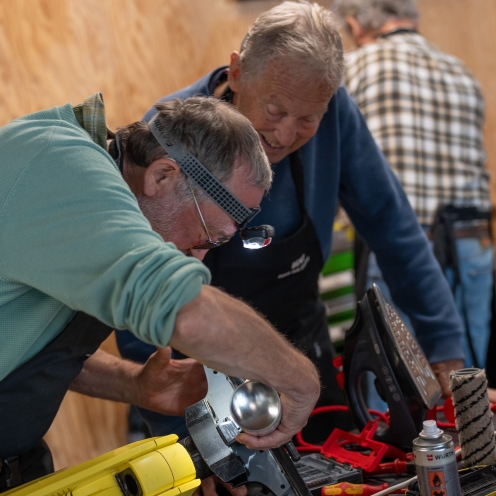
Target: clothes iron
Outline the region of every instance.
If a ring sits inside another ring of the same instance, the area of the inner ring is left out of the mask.
[[[419,345],[394,308],[386,299],[378,286],[374,284],[357,306],[356,318],[352,326],[345,334],[343,357],[344,389],[350,413],[358,429],[362,430],[372,418],[369,413],[364,394],[365,372],[372,372],[376,377],[375,384],[379,394],[387,403],[390,417],[390,425],[386,427],[379,426],[373,439],[410,451],[412,447],[412,442],[422,428],[422,422],[426,419],[427,411],[435,407],[441,395],[441,387]]]

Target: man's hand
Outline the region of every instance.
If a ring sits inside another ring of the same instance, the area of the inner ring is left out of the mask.
[[[281,425],[274,432],[266,436],[259,437],[242,434],[238,436],[240,442],[253,449],[266,449],[278,447],[290,441],[292,437],[303,428],[320,394],[320,383],[318,373],[311,361],[295,348],[262,317],[244,303],[229,296],[216,288],[204,286],[200,294],[181,309],[176,318],[176,324],[170,342],[173,347],[188,356],[193,357],[213,369],[228,375],[261,382],[274,388],[281,395],[282,409]]]
[[[221,479],[214,475],[205,479],[201,481],[201,486],[197,488],[193,494],[193,496],[217,496],[220,492],[222,496],[228,491],[232,496],[247,496],[248,492],[246,487],[242,486],[235,488],[229,483],[224,483]],[[224,490],[219,491],[216,489],[220,486]]]
[[[207,384],[203,366],[193,359],[179,360],[171,360],[171,348],[158,348],[145,364],[141,364],[129,361],[100,350],[87,359],[81,372],[71,385],[70,389],[79,393],[110,400],[133,404],[167,415],[183,415],[186,407],[204,398],[207,391]]]
[[[203,366],[195,360],[191,359],[175,360],[170,358],[172,351],[170,347],[158,348],[156,352],[152,354],[137,376],[136,381],[138,399],[136,405],[154,411],[171,415],[183,415],[185,408],[203,399],[207,393],[207,383]]]
[[[490,403],[496,403],[496,389],[490,388],[488,388],[487,391]]]
[[[308,402],[299,402],[295,401],[288,396],[281,394],[282,414],[281,421],[276,430],[269,434],[261,437],[254,436],[246,433],[242,433],[237,436],[237,441],[245,445],[250,449],[267,449],[281,446],[289,442],[296,433],[300,432],[307,423],[309,417],[319,396],[310,398]]]
[[[455,360],[450,360],[443,362],[438,362],[430,365],[437,378],[441,386],[442,390],[442,394],[443,398],[447,398],[451,396],[451,391],[449,385],[449,375],[451,371],[455,371],[464,368],[464,362],[460,359]]]

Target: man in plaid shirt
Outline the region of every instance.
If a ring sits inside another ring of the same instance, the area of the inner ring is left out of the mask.
[[[342,0],[338,6],[338,13],[346,23],[349,33],[359,48],[348,55],[344,83],[360,108],[371,132],[402,184],[410,202],[428,236],[432,239],[432,227],[441,208],[448,205],[453,206],[452,212],[475,212],[475,216],[467,215],[453,225],[453,236],[458,269],[446,268],[445,273],[453,288],[457,305],[465,325],[464,347],[468,352],[464,365],[484,367],[490,330],[493,277],[493,252],[488,221],[490,209],[489,176],[485,166],[483,139],[484,102],[478,82],[460,60],[439,50],[417,32],[418,14],[414,0]],[[376,282],[388,294],[373,253],[369,256],[368,283]]]

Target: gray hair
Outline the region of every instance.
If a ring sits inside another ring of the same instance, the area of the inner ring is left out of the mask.
[[[249,168],[248,180],[250,184],[266,191],[270,188],[272,180],[272,170],[257,133],[249,121],[232,105],[211,97],[192,97],[185,99],[175,99],[159,103],[155,106],[165,127],[165,135],[179,141],[222,183],[229,181],[235,170],[248,164]],[[153,161],[168,155],[152,135],[147,123],[137,122],[119,129],[121,144],[126,159],[135,166],[147,168]],[[182,185],[180,195],[191,197],[190,186],[201,199],[206,196],[193,180],[187,178]]]
[[[379,29],[390,20],[405,20],[418,21],[419,16],[416,6],[416,0],[336,0],[336,12],[343,20],[349,16],[355,18],[360,25],[368,31],[374,31]]]
[[[343,67],[343,47],[341,37],[338,30],[338,23],[333,13],[318,4],[301,0],[299,1],[286,1],[261,14],[249,30],[242,43],[240,51],[242,74],[244,80],[259,76],[269,63],[281,58],[292,67],[297,67],[309,76],[327,85],[332,92],[336,91],[341,82]]]

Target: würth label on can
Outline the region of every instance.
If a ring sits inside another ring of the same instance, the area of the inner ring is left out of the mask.
[[[449,449],[450,448],[437,451],[415,451],[414,455],[415,457],[415,464],[418,466],[433,467],[431,466],[447,465],[455,460],[455,454],[453,448]]]
[[[440,452],[415,452],[415,461],[420,492],[422,496],[457,496],[460,494],[458,473],[455,461],[455,455],[453,449]]]
[[[419,487],[421,496],[461,496],[461,491],[453,444],[451,436],[445,434],[437,428],[435,421],[424,421],[424,429],[420,434],[413,442],[413,449]]]

